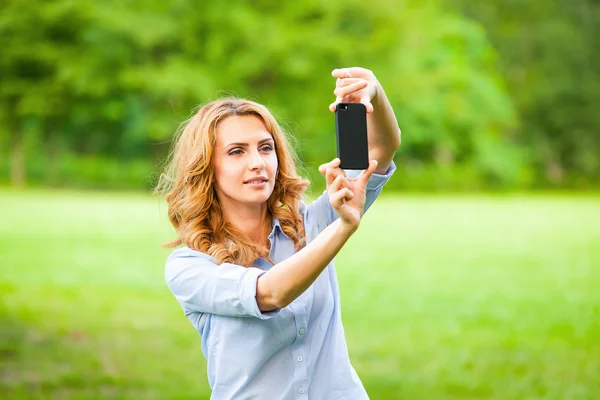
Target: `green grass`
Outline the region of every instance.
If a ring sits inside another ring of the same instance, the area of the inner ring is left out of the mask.
[[[336,259],[341,288],[345,329],[352,360],[372,399],[600,399],[600,198],[591,196],[517,196],[440,197],[428,196],[384,197],[369,211],[361,227]],[[162,270],[169,250],[159,248],[160,243],[172,238],[164,204],[156,198],[123,194],[1,190],[0,201],[0,393],[11,399],[77,399],[86,398],[159,399],[208,398],[210,393],[199,338],[164,285]]]

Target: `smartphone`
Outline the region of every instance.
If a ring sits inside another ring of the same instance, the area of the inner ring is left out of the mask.
[[[337,155],[341,162],[339,168],[353,170],[367,169],[369,164],[368,153],[367,120],[366,122],[366,107],[361,103],[339,103],[336,107],[335,115],[337,147]]]

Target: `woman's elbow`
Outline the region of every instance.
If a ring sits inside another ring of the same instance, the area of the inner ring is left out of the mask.
[[[261,276],[257,281],[256,295],[256,299],[258,307],[261,312],[265,312],[283,308],[291,303],[281,291],[277,290],[272,290],[268,281]]]

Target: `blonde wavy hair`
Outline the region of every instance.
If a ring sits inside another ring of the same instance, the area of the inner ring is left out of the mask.
[[[193,249],[207,254],[215,258],[218,264],[227,262],[250,267],[259,256],[270,261],[268,248],[254,244],[247,235],[232,226],[224,217],[213,183],[215,174],[213,162],[213,154],[217,137],[217,124],[230,116],[245,116],[252,115],[260,118],[269,132],[273,136],[278,163],[278,171],[273,192],[267,202],[268,210],[271,215],[279,219],[283,232],[293,241],[297,251],[305,245],[304,224],[299,211],[299,203],[310,181],[298,176],[296,172],[297,158],[286,135],[272,115],[265,106],[249,100],[229,97],[213,101],[201,107],[196,114],[182,124],[175,135],[171,152],[167,161],[167,165],[157,184],[155,192],[165,194],[168,205],[168,216],[177,233],[177,239],[162,245],[166,247],[175,247],[183,244]]]

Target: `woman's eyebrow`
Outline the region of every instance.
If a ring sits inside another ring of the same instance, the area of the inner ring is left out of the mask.
[[[226,148],[231,146],[242,147],[247,147],[250,145],[247,143],[239,142],[235,142],[227,145]],[[260,145],[266,142],[270,141],[274,141],[273,138],[267,138],[258,142],[258,145]]]

